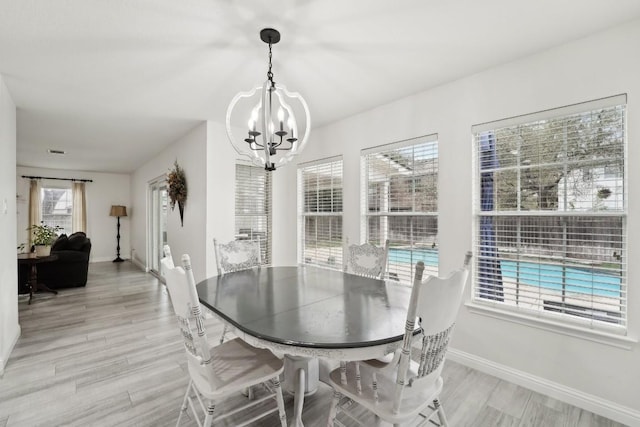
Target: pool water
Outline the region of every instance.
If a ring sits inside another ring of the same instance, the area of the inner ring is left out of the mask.
[[[541,264],[508,260],[501,260],[501,272],[503,277],[515,280],[518,279],[518,268],[519,270],[519,283],[534,286],[560,291],[563,287],[563,269],[566,283],[565,289],[567,292],[617,298],[621,298],[621,277],[618,275],[584,269],[576,267],[562,267],[561,265]],[[438,266],[438,251],[429,249],[412,251],[404,249],[397,249],[389,248],[389,263],[409,263],[414,264],[422,260],[427,266]]]

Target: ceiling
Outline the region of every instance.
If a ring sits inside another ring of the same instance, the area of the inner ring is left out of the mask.
[[[447,0],[297,0],[188,0],[0,0],[0,70],[17,107],[18,136],[17,165],[25,166],[121,173],[132,172],[203,120],[224,121],[227,106],[237,91],[246,90],[266,79],[268,47],[258,38],[260,29],[273,26],[283,34],[281,42],[273,46],[274,80],[302,94],[310,106],[313,126],[320,126],[408,95],[556,46],[640,17],[640,0],[569,0]],[[67,151],[65,156],[47,154],[49,148]]]

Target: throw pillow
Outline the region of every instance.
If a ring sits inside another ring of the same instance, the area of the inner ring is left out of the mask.
[[[81,251],[87,240],[85,232],[76,232],[69,236],[68,241],[68,250]]]
[[[52,251],[59,251],[66,250],[68,245],[68,238],[66,234],[62,234],[56,239],[52,245],[51,250]]]

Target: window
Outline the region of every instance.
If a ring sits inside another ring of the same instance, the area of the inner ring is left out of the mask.
[[[626,281],[625,132],[625,96],[619,96],[473,127],[476,158],[475,189],[475,266],[473,298],[477,302],[538,317],[550,318],[564,323],[570,322],[596,329],[623,330],[626,326]]]
[[[235,230],[236,238],[240,240],[260,240],[262,263],[271,264],[272,228],[272,194],[271,173],[259,167],[237,164],[236,169],[235,214]]]
[[[70,235],[72,232],[72,213],[73,201],[71,188],[63,188],[43,187],[41,190],[41,204],[42,222],[46,225],[53,227],[57,226],[61,228],[57,233]]]
[[[342,268],[342,213],[343,163],[341,158],[335,158],[304,165],[298,169],[299,204],[301,247],[301,262],[305,264],[314,264]]]
[[[430,135],[362,151],[362,184],[363,234],[368,242],[380,246],[388,239],[390,243],[388,262],[388,270],[390,278],[411,283],[414,265],[419,261],[424,261],[427,273],[438,274],[438,146],[437,135]]]

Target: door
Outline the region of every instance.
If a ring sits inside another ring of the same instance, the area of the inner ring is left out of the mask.
[[[160,261],[163,256],[163,248],[167,241],[167,211],[168,203],[167,186],[165,177],[161,177],[149,183],[150,205],[148,222],[149,226],[149,252],[150,256],[148,262],[150,272],[160,277]]]

